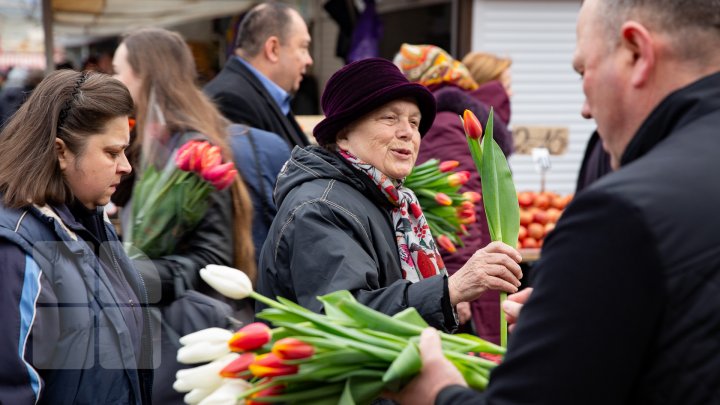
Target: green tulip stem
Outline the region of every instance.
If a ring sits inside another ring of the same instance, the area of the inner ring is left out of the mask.
[[[500,313],[500,339],[501,347],[507,348],[507,338],[508,328],[507,319],[505,313],[502,309],[502,305],[504,301],[505,301],[507,297],[507,293],[501,291],[500,296],[500,304],[501,308]]]
[[[265,304],[270,307],[282,310],[287,311],[288,308],[284,305],[278,302],[253,291],[251,291],[249,296],[257,301],[261,302]]]

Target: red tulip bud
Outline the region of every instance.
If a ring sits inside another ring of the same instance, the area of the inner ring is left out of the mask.
[[[215,165],[215,166],[205,168],[201,173],[202,177],[207,181],[212,182],[216,181],[222,178],[226,175],[228,171],[234,169],[234,164],[231,162],[227,162],[227,163]]]
[[[314,353],[314,347],[295,338],[285,338],[275,342],[271,350],[271,351],[280,358],[286,360],[301,359],[311,357]]]
[[[459,218],[459,222],[462,224],[469,224],[477,222],[476,216],[473,212],[473,214],[466,217],[461,217]]]
[[[493,362],[497,364],[500,364],[503,358],[503,355],[499,354],[495,354],[482,352],[478,352],[480,353],[477,353],[477,356]]]
[[[448,172],[459,166],[459,162],[455,160],[450,160],[446,161],[440,162],[439,166],[439,170],[442,172]]]
[[[136,124],[136,119],[135,119],[131,117],[128,118],[129,130],[131,131],[133,130]]]
[[[439,205],[448,206],[452,205],[452,201],[450,197],[444,193],[437,193],[435,196],[435,200]]]
[[[179,169],[185,171],[191,171],[191,159],[195,152],[194,151],[198,143],[197,141],[190,141],[181,146],[176,153],[175,162]]]
[[[255,354],[251,352],[241,354],[237,359],[236,359],[222,369],[219,374],[223,377],[228,378],[242,378],[241,374],[247,371],[250,364],[254,362],[255,358]]]
[[[444,249],[450,253],[455,253],[457,249],[456,248],[452,241],[445,235],[441,235],[437,237],[437,241],[440,246]]]
[[[298,372],[298,365],[288,365],[283,363],[282,359],[273,353],[267,353],[257,357],[253,363],[248,366],[253,375],[257,377],[274,377],[294,374]]]
[[[269,327],[263,323],[256,322],[247,325],[239,330],[229,339],[228,344],[231,350],[235,352],[243,352],[258,349],[270,341],[271,337],[271,331]]]
[[[475,139],[479,141],[482,137],[482,127],[479,121],[475,115],[472,111],[465,109],[463,116],[463,124],[466,135],[470,138]]]
[[[236,169],[231,169],[220,178],[213,182],[212,183],[214,187],[218,190],[222,190],[230,186],[233,182],[238,173]]]
[[[267,405],[269,402],[253,401],[253,399],[258,398],[270,397],[275,396],[282,394],[284,390],[284,386],[279,384],[263,390],[251,395],[250,399],[246,399],[245,405]]]

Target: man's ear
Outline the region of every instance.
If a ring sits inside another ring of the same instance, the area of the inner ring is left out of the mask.
[[[64,171],[67,167],[69,165],[70,153],[67,147],[62,139],[55,137],[55,148],[58,158],[58,162],[60,166],[61,171]]]
[[[657,54],[657,42],[651,33],[642,25],[634,21],[627,21],[621,28],[621,45],[631,56],[631,67],[632,71],[630,79],[631,83],[634,87],[641,87],[646,85],[655,66]]]
[[[271,36],[265,40],[263,51],[265,56],[269,61],[274,62],[279,62],[280,43],[279,38],[275,36]]]

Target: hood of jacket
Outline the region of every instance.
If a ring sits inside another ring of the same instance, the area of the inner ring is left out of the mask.
[[[339,154],[314,145],[303,148],[296,146],[291,153],[290,159],[286,162],[278,176],[273,196],[277,206],[280,207],[287,196],[293,190],[305,183],[322,179],[339,181],[350,185],[379,205],[389,207],[393,207],[372,180],[368,176],[354,168],[343,158]]]

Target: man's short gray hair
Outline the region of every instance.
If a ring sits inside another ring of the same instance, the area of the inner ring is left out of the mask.
[[[285,43],[289,34],[291,27],[291,14],[292,8],[284,3],[276,2],[268,2],[259,5],[250,10],[242,20],[239,28],[235,46],[241,49],[246,56],[251,57],[257,56],[260,53],[265,42],[269,37],[274,36],[278,37],[281,44]]]
[[[598,10],[606,33],[614,43],[620,42],[619,32],[623,23],[631,19],[640,22],[652,31],[661,32],[671,35],[674,40],[675,49],[684,57],[692,58],[702,56],[710,46],[715,47],[720,41],[720,0],[599,0],[599,6]]]

